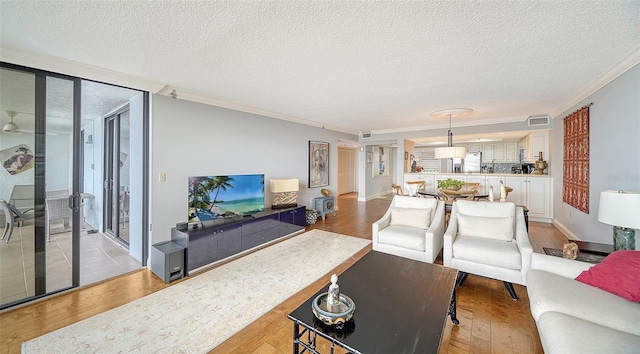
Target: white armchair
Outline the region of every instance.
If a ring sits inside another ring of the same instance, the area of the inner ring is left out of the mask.
[[[456,268],[460,271],[458,286],[462,285],[469,273],[503,281],[512,298],[517,301],[517,296],[513,287],[512,283],[526,285],[526,273],[530,269],[531,259],[533,251],[528,238],[523,209],[510,202],[495,203],[461,200],[457,200],[453,205],[451,216],[448,227],[444,235],[443,261],[445,266]]]
[[[434,198],[421,198],[396,195],[384,216],[372,225],[372,246],[374,250],[432,264],[442,249],[444,229],[444,203]]]

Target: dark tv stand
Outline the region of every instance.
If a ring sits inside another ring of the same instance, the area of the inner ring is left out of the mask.
[[[306,224],[306,206],[275,210],[269,209],[259,213],[225,219],[219,219],[205,222],[196,229],[179,231],[175,228],[171,228],[171,241],[185,247],[185,275],[189,275],[190,272],[224,259],[261,246],[293,233],[304,231]]]

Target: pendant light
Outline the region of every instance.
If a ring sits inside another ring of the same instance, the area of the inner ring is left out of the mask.
[[[457,117],[465,115],[471,113],[473,110],[469,108],[455,108],[453,109],[449,109],[438,111],[431,113],[431,116],[436,118],[447,117],[449,118],[449,123],[448,138],[447,147],[435,148],[434,150],[436,159],[455,158],[462,158],[466,157],[466,147],[457,147],[453,146],[452,137],[451,121],[452,117]]]

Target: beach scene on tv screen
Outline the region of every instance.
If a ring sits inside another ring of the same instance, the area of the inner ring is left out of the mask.
[[[264,175],[260,174],[253,175],[234,175],[189,177],[188,218],[189,222],[205,221],[220,218],[226,218],[238,215],[248,215],[264,211]]]

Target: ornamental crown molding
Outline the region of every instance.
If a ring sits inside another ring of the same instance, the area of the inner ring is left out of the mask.
[[[640,63],[640,46],[630,54],[600,76],[580,91],[570,98],[557,108],[551,114],[552,117],[559,117],[592,94]]]
[[[0,60],[7,63],[29,67],[96,81],[155,93],[159,91],[167,85],[159,82],[112,70],[102,68],[70,60],[39,53],[28,51],[5,45],[0,47]]]

